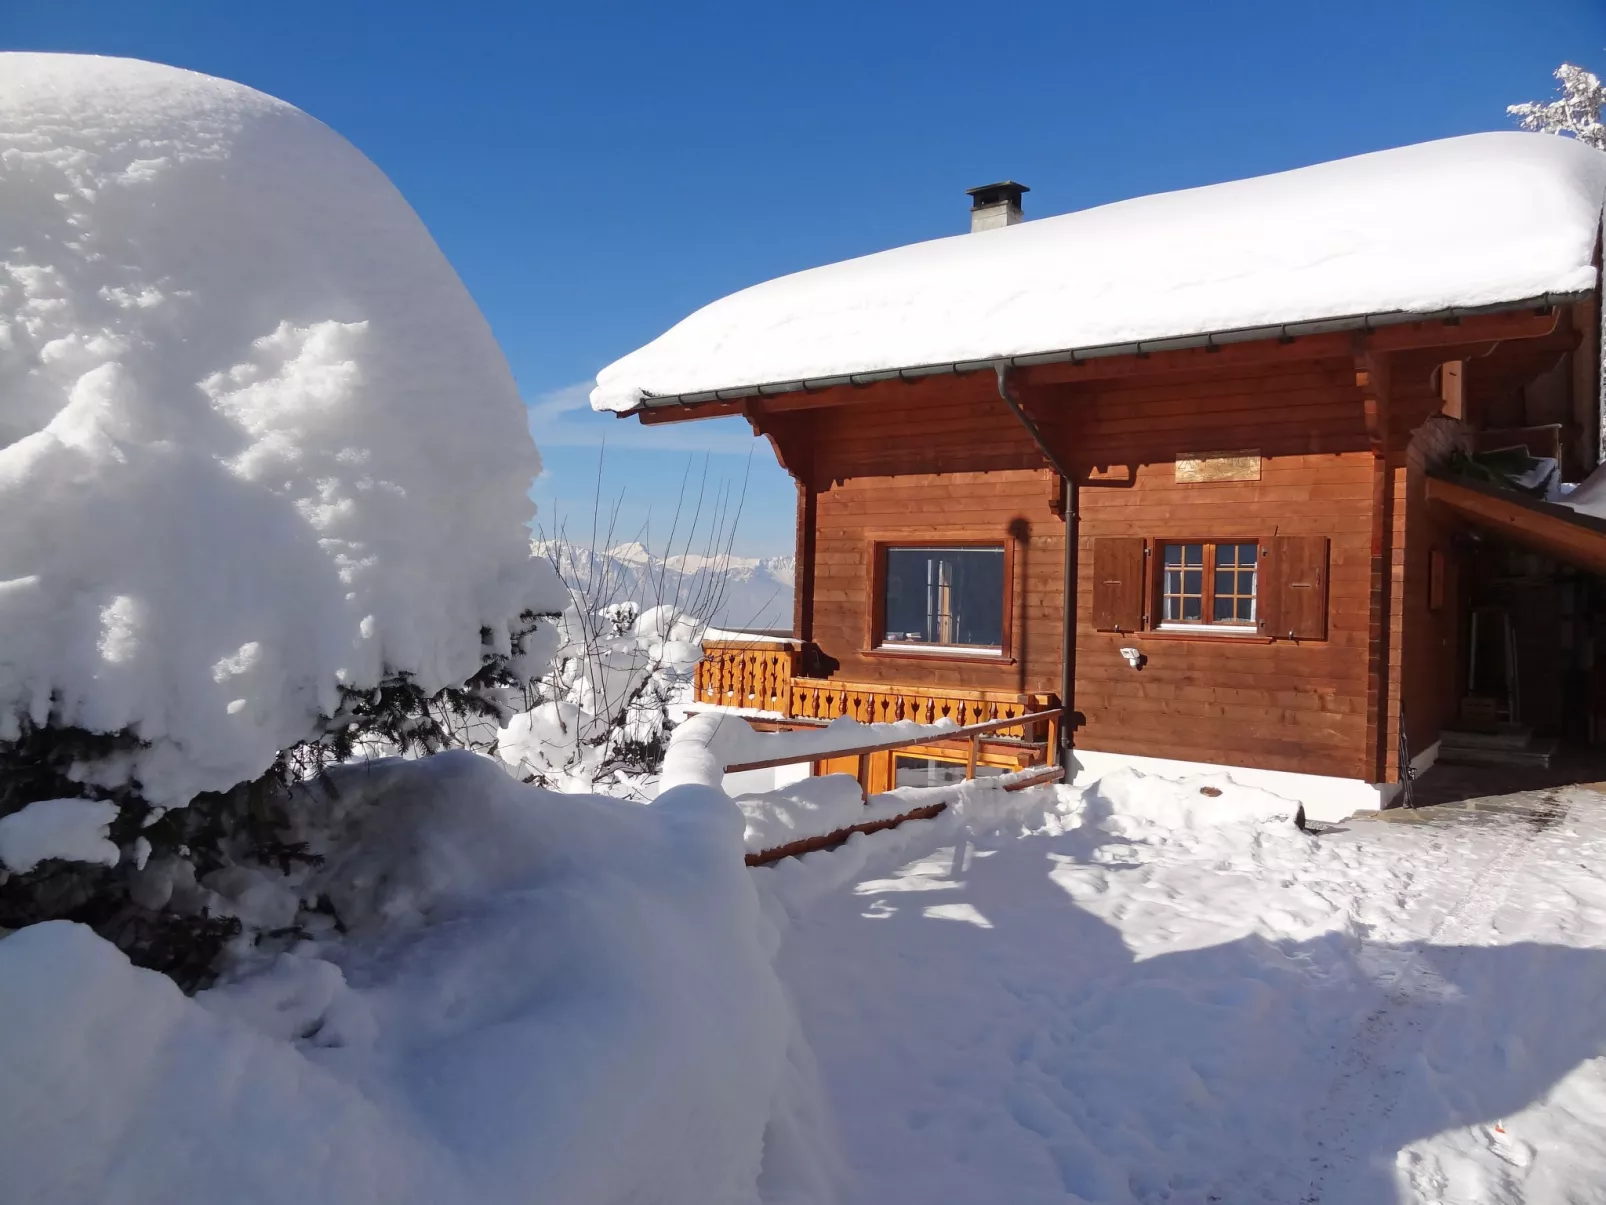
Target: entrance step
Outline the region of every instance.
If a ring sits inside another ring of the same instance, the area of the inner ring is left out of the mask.
[[[1524,725],[1502,723],[1489,730],[1460,730],[1446,731],[1441,734],[1441,750],[1456,748],[1495,748],[1518,749],[1526,748],[1532,740],[1532,728]]]
[[[1451,742],[1445,733],[1438,760],[1453,764],[1520,766],[1548,768],[1560,744],[1556,739],[1531,739],[1524,745],[1515,747],[1496,743]],[[1462,737],[1478,734],[1455,734]]]

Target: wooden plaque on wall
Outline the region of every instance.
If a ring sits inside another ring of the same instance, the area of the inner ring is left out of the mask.
[[[1175,481],[1179,483],[1258,481],[1261,477],[1261,457],[1258,449],[1209,452],[1177,456],[1175,462]]]

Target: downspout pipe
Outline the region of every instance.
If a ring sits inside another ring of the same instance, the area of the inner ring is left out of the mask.
[[[1062,509],[1065,523],[1062,595],[1062,671],[1060,692],[1063,714],[1059,728],[1058,764],[1070,775],[1070,751],[1073,745],[1073,724],[1076,671],[1076,596],[1079,534],[1078,489],[1073,477],[1015,394],[1011,380],[1011,367],[1000,362],[995,368],[999,395],[1032,439],[1048,463],[1060,477]]]

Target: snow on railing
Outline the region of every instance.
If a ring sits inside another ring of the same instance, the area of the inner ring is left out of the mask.
[[[961,739],[969,740],[964,782],[1010,792],[1064,780],[1064,765],[1030,766],[1014,773],[976,780],[981,737],[1003,729],[1045,722],[1051,734],[1047,748],[1055,748],[1052,736],[1063,716],[1063,709],[1052,709],[1021,716],[942,730],[941,734],[921,733],[825,750],[815,749],[782,756],[727,763],[726,774],[816,762],[826,758],[857,757],[857,778],[862,787],[868,776],[868,759],[873,754]],[[765,865],[784,858],[840,846],[856,833],[870,833],[896,827],[908,820],[934,818],[949,807],[949,798],[900,810],[900,806],[933,794],[954,792],[952,787],[878,795],[879,805],[866,794],[862,805],[871,812],[864,820],[845,825],[835,824],[830,830],[746,854],[747,865]]]
[[[896,793],[876,797],[865,804],[871,816],[863,821],[833,828],[827,832],[803,836],[788,842],[745,854],[748,866],[770,865],[786,858],[839,847],[858,833],[868,834],[894,828],[908,821],[934,818],[943,813],[958,796],[959,788],[1007,792],[1016,792],[1063,781],[1065,776],[1064,766],[1046,765],[1028,768],[1009,774],[969,780],[964,783],[932,788],[905,788]],[[915,802],[935,795],[946,797],[922,804]]]
[[[1009,728],[1021,728],[1040,721],[1051,724],[1049,747],[1053,747],[1053,726],[1057,725],[1063,715],[1063,709],[1056,708],[1005,719],[945,729],[936,734],[924,733],[917,736],[901,736],[888,740],[855,746],[790,754],[786,756],[726,764],[725,771],[729,773],[771,768],[817,761],[827,756],[834,758],[858,756],[861,781],[869,754],[934,743],[937,739],[946,742],[961,738],[970,738],[965,779],[974,779],[981,736]]]

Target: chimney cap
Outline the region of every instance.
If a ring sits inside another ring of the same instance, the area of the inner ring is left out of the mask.
[[[1012,180],[1007,180],[965,190],[967,195],[972,196],[972,210],[979,209],[1002,203],[1006,203],[1021,209],[1021,198],[1024,193],[1030,191],[1029,187]]]

